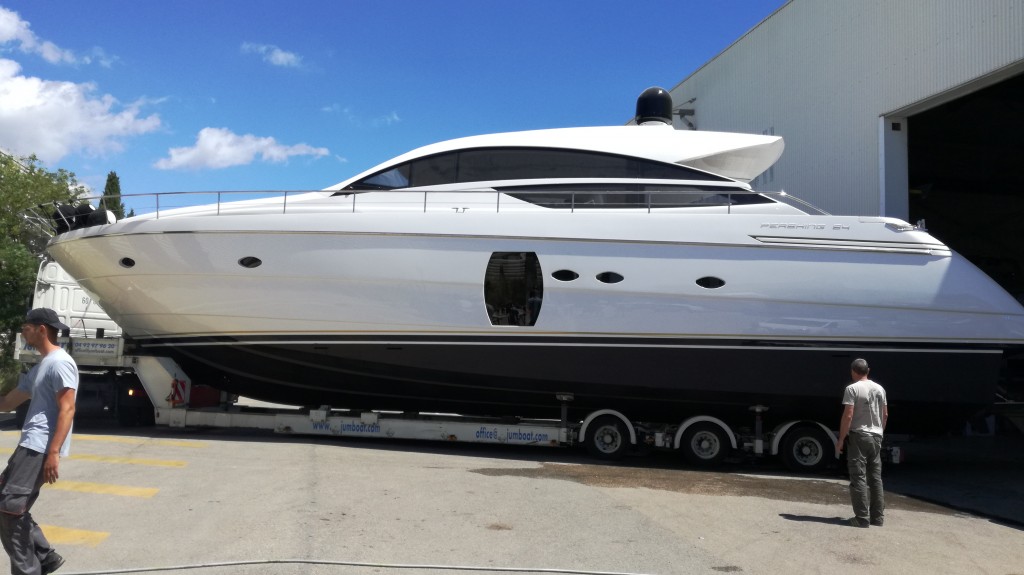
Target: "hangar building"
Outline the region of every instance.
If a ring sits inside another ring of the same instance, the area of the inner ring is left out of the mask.
[[[751,183],[761,191],[783,190],[834,214],[892,216],[915,222],[924,219],[927,230],[978,265],[1021,300],[1024,296],[1024,0],[791,0],[669,91],[675,104],[675,128],[782,135],[787,145],[780,162]]]

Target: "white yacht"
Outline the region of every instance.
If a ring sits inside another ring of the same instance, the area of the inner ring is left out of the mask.
[[[1004,351],[1024,346],[1024,308],[988,277],[929,233],[896,218],[827,215],[804,207],[783,194],[755,193],[747,183],[778,160],[784,146],[780,137],[674,130],[665,116],[672,106],[663,90],[638,103],[637,125],[528,131],[456,139],[417,149],[322,191],[228,202],[224,193],[207,206],[168,208],[170,197],[151,213],[118,221],[58,215],[48,251],[103,307],[143,353],[173,356],[197,381],[256,398],[298,405],[491,415],[558,417],[558,394],[571,394],[575,414],[612,407],[635,421],[678,421],[695,412],[744,419],[752,405],[768,406],[767,418],[837,419],[851,359],[865,356],[888,391],[895,427],[934,430],[992,402]]]

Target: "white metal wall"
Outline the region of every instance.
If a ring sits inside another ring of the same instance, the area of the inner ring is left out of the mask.
[[[835,214],[906,216],[906,186],[887,192],[904,196],[898,202],[881,196],[886,177],[880,166],[900,166],[899,158],[880,161],[881,146],[890,139],[879,133],[888,124],[879,118],[901,118],[1024,71],[1024,0],[792,0],[670,91],[677,106],[695,96],[693,120],[699,130],[773,133],[784,137],[787,149],[774,169],[753,183],[758,190],[786,190]],[[677,129],[685,126],[676,118]]]

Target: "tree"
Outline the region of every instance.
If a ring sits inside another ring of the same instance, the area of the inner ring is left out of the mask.
[[[104,207],[112,212],[116,215],[118,220],[126,218],[125,211],[125,206],[121,199],[121,193],[119,177],[114,170],[108,173],[104,190],[102,203]],[[135,215],[133,209],[131,215]]]
[[[19,159],[0,152],[0,390],[10,386],[20,369],[13,357],[15,338],[31,303],[37,270],[47,237],[24,212],[32,207],[47,216],[56,204],[75,204],[86,191],[77,181],[73,173],[61,169],[53,173],[41,167],[35,156]]]

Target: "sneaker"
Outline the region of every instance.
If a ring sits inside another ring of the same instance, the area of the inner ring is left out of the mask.
[[[41,571],[42,575],[46,575],[55,572],[64,564],[65,560],[63,557],[56,552],[51,550],[41,563]]]
[[[851,517],[847,522],[850,526],[854,527],[863,528],[868,528],[869,524],[866,520],[860,519],[856,517]]]
[[[884,518],[878,518],[870,520],[870,525],[873,526],[882,527],[884,524]]]

